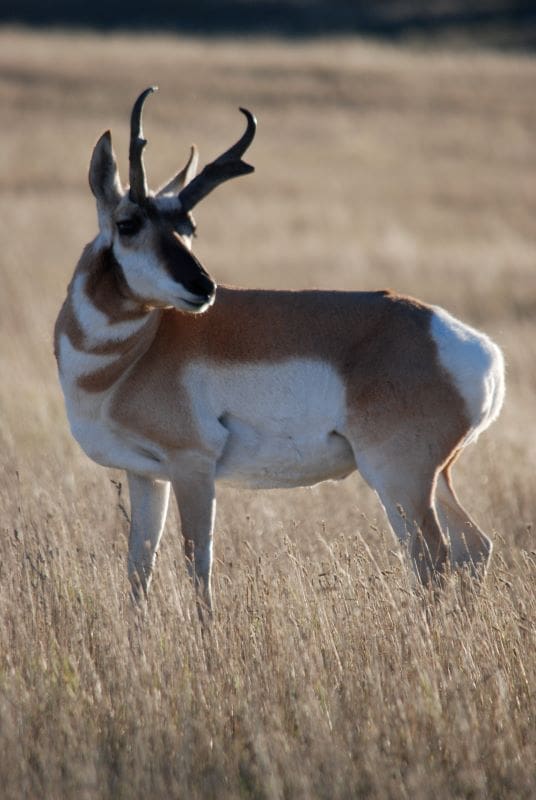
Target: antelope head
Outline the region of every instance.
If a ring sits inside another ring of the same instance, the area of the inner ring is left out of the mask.
[[[150,307],[172,307],[194,313],[205,311],[214,301],[217,286],[191,251],[192,238],[195,231],[192,209],[219,184],[229,179],[253,172],[254,168],[242,160],[242,156],[253,140],[256,129],[256,118],[246,109],[240,109],[247,119],[247,128],[239,140],[196,176],[198,153],[193,145],[186,166],[155,194],[148,190],[143,160],[143,151],[146,144],[142,129],[142,113],[144,101],[157,87],[149,87],[139,96],[132,109],[129,155],[130,169],[130,188],[124,191],[121,182],[109,130],[103,134],[94,148],[89,171],[89,183],[97,202],[101,244],[111,250],[123,291],[130,299]]]

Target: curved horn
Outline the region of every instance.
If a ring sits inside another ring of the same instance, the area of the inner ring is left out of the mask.
[[[247,122],[246,130],[237,142],[214,161],[204,167],[201,173],[188,184],[184,188],[178,195],[182,210],[186,212],[190,210],[196,205],[215,188],[226,180],[253,172],[255,168],[243,161],[241,157],[252,142],[256,132],[256,118],[250,111],[244,108],[239,109],[246,116]]]
[[[247,109],[240,106],[239,110],[247,118],[247,125],[246,130],[240,139],[230,148],[221,155],[212,163],[220,164],[231,160],[238,159],[242,156],[253,141],[256,131],[257,122],[255,116]]]
[[[144,202],[147,196],[147,186],[145,172],[143,162],[143,150],[147,142],[143,137],[142,122],[142,111],[145,99],[159,87],[153,86],[143,91],[139,96],[134,104],[131,115],[131,131],[129,151],[130,173],[130,188],[129,195],[131,200],[136,203],[141,204]]]

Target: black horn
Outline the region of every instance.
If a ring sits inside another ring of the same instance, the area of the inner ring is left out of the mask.
[[[201,173],[190,182],[178,195],[182,210],[186,212],[190,210],[196,205],[215,188],[220,184],[232,178],[251,173],[255,168],[243,161],[242,156],[253,141],[256,131],[256,118],[250,111],[244,108],[239,108],[247,120],[247,126],[245,132],[237,142],[214,161],[204,167]]]
[[[152,86],[143,91],[139,96],[134,104],[131,115],[131,130],[129,151],[130,173],[130,188],[129,195],[131,200],[138,204],[143,204],[147,196],[147,186],[143,160],[143,150],[147,142],[143,137],[142,122],[142,112],[144,103],[147,97],[152,93],[157,90],[157,86]]]

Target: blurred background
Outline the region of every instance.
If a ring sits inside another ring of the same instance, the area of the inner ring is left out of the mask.
[[[132,0],[128,4],[119,0],[97,0],[91,3],[78,3],[67,0],[53,0],[43,3],[32,0],[4,0],[0,9],[0,21],[38,25],[89,26],[97,28],[171,30],[183,33],[210,34],[271,34],[295,36],[319,36],[345,33],[386,37],[397,39],[410,37],[436,37],[469,38],[503,47],[535,47],[536,11],[532,0],[377,0],[368,3],[361,0],[180,0],[155,0],[150,3],[139,0]]]
[[[465,0],[346,2],[342,0],[249,0],[41,2],[1,0],[0,9],[0,753],[1,797],[72,797],[313,798],[534,798],[534,601],[536,476],[536,12],[533,1]],[[218,283],[277,288],[375,289],[388,287],[441,306],[489,334],[503,348],[507,366],[507,399],[500,420],[457,462],[453,478],[463,504],[495,542],[491,574],[472,617],[455,593],[431,615],[414,590],[377,499],[358,475],[308,489],[273,492],[219,490],[215,542],[216,648],[200,634],[184,567],[177,511],[172,507],[160,551],[147,625],[130,615],[126,566],[128,500],[123,473],[95,466],[80,450],[69,432],[52,349],[52,329],[83,246],[97,234],[97,217],[86,177],[92,148],[103,131],[110,128],[123,180],[128,176],[129,114],[138,92],[153,83],[161,87],[144,108],[148,184],[156,189],[182,166],[194,141],[205,164],[227,148],[244,130],[239,105],[258,115],[258,133],[247,155],[256,173],[224,184],[197,207],[195,252]]]
[[[72,441],[65,418],[51,346],[53,324],[81,249],[96,233],[94,202],[87,185],[87,167],[94,141],[110,127],[124,179],[127,174],[128,122],[132,102],[143,87],[158,83],[161,91],[149,100],[145,114],[149,184],[156,188],[184,163],[191,141],[199,145],[202,162],[212,159],[238,137],[243,127],[238,105],[250,107],[259,119],[258,133],[248,155],[257,172],[222,186],[196,210],[199,234],[195,250],[218,282],[280,288],[395,289],[441,305],[492,335],[505,350],[508,367],[508,401],[501,420],[459,464],[460,480],[467,503],[487,528],[504,529],[525,543],[534,513],[532,477],[536,469],[534,402],[536,363],[535,310],[536,196],[535,11],[532,3],[497,0],[368,3],[313,0],[150,2],[42,3],[4,0],[0,13],[0,91],[3,125],[0,155],[1,332],[0,433],[7,476],[25,475],[30,486],[62,483],[75,503],[83,473],[112,504],[115,500],[108,472],[90,463]],[[259,514],[253,527],[263,543],[278,540],[258,533],[289,522],[313,524],[327,515],[337,529],[353,531],[356,508],[382,527],[386,524],[375,498],[355,475],[340,486],[322,486],[308,492],[243,494],[222,491],[220,523],[233,533],[222,539],[232,550],[238,540],[245,513]],[[315,536],[304,538],[304,547],[314,546]]]

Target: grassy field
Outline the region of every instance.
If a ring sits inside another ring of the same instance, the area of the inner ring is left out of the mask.
[[[0,154],[0,514],[0,795],[4,798],[341,798],[533,798],[536,793],[536,492],[536,149],[535,61],[524,56],[418,51],[347,40],[300,43],[49,34],[0,30],[0,101],[3,121]],[[127,503],[118,473],[97,467],[84,456],[69,435],[52,354],[51,329],[81,247],[96,234],[95,210],[85,177],[91,148],[102,131],[111,126],[124,177],[127,173],[128,115],[137,92],[153,82],[161,87],[146,112],[147,168],[153,187],[181,165],[193,140],[208,161],[243,129],[238,104],[256,111],[260,131],[249,155],[257,173],[224,186],[199,208],[197,254],[219,282],[268,287],[394,288],[439,304],[489,333],[504,349],[508,372],[507,402],[499,422],[460,460],[455,476],[461,499],[496,542],[492,571],[480,594],[454,581],[435,605],[415,587],[375,497],[358,477],[305,490],[282,492],[220,492],[216,537],[215,620],[209,631],[201,631],[184,569],[176,509],[169,518],[146,617],[131,609],[126,576]]]

